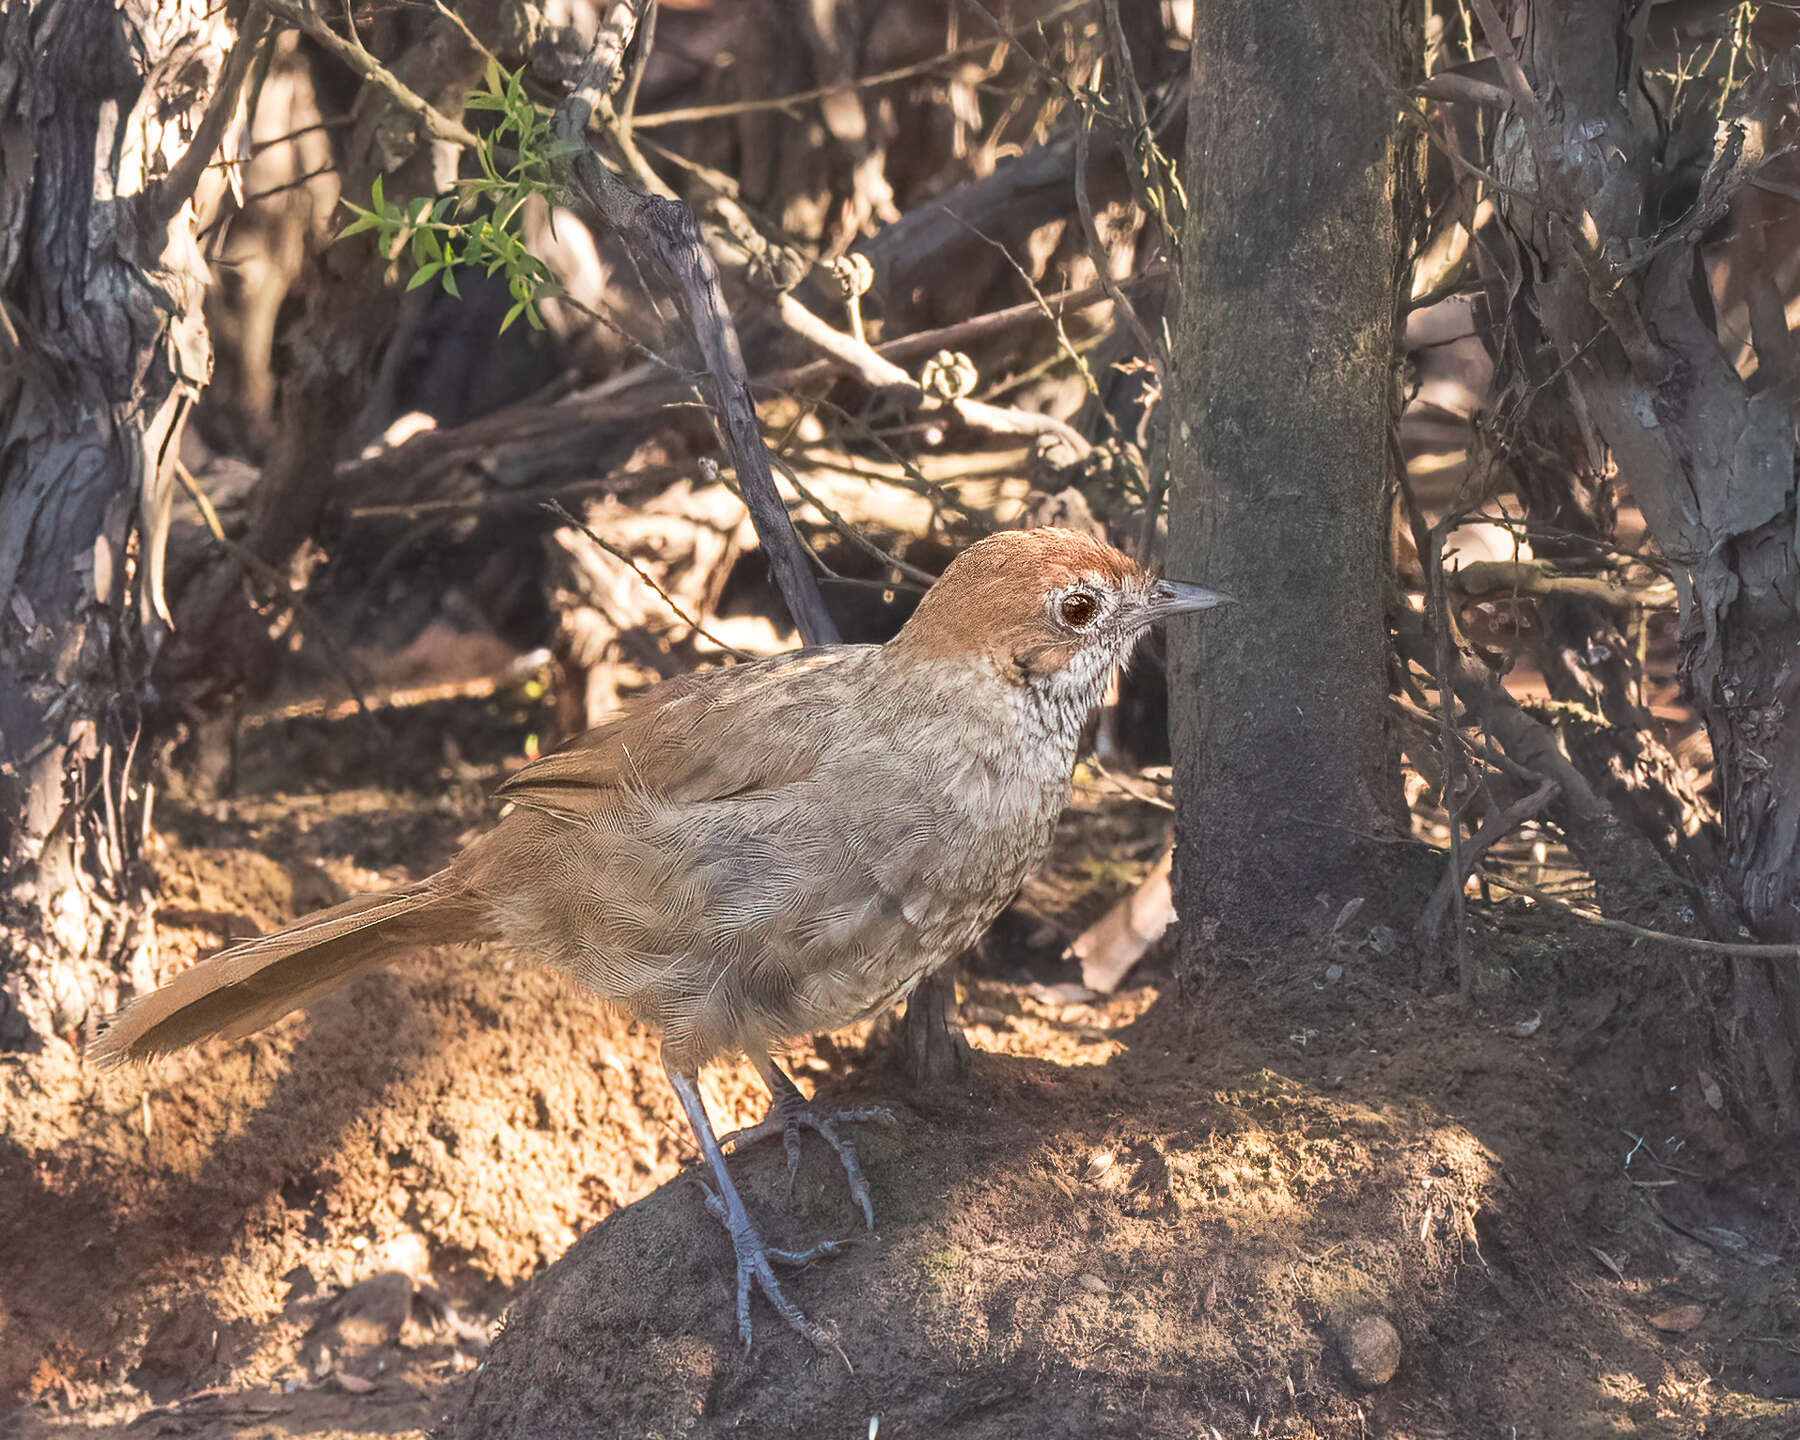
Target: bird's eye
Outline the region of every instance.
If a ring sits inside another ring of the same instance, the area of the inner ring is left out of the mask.
[[[1083,628],[1093,621],[1098,609],[1098,602],[1090,592],[1076,590],[1063,597],[1059,609],[1062,621],[1075,629]]]

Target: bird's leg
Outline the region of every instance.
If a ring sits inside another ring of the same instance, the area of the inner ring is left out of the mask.
[[[829,1240],[800,1253],[766,1248],[749,1217],[728,1172],[723,1153],[693,1078],[665,1063],[665,1070],[686,1114],[718,1189],[707,1191],[707,1206],[725,1227],[731,1239],[736,1257],[736,1315],[739,1333],[748,1352],[751,1343],[750,1298],[752,1284],[761,1289],[768,1300],[789,1326],[820,1348],[842,1353],[832,1340],[784,1295],[774,1275],[773,1265],[800,1266],[841,1252],[850,1242]]]
[[[873,1210],[869,1188],[852,1143],[838,1132],[838,1124],[875,1121],[893,1124],[893,1113],[883,1107],[858,1107],[826,1112],[807,1102],[795,1084],[764,1050],[751,1056],[771,1095],[770,1111],[759,1124],[733,1133],[722,1141],[736,1153],[749,1145],[780,1134],[787,1159],[788,1190],[791,1195],[801,1153],[800,1130],[809,1128],[819,1134],[833,1150],[845,1172],[851,1196],[862,1212],[868,1228],[874,1229]]]

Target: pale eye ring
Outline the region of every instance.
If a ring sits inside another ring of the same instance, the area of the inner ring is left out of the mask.
[[[1096,597],[1086,590],[1073,590],[1060,599],[1058,610],[1061,620],[1072,628],[1083,629],[1092,623],[1098,612],[1099,606]]]

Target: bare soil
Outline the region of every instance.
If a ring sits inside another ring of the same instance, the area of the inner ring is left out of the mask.
[[[836,1335],[844,1356],[816,1353],[757,1301],[754,1352],[737,1344],[727,1242],[682,1171],[694,1149],[660,1073],[653,1039],[555,979],[490,952],[437,952],[356,983],[246,1043],[206,1046],[134,1074],[95,1075],[71,1045],[0,1059],[0,1435],[463,1437],[763,1435],[880,1436],[1761,1437],[1800,1435],[1800,1208],[1795,1157],[1744,1142],[1697,1047],[1700,972],[1522,912],[1493,913],[1479,947],[1491,971],[1479,1005],[1463,1006],[1406,954],[1352,933],[1178,977],[1154,954],[1131,989],[1088,1005],[1059,1000],[1060,947],[1155,857],[1159,812],[1093,785],[1065,822],[1055,858],[977,957],[962,999],[976,1064],[962,1085],[919,1094],[888,1068],[880,1034],[826,1036],[792,1056],[799,1078],[847,1102],[888,1104],[900,1122],[857,1132],[878,1209],[875,1238],[791,1278],[791,1295]],[[245,737],[232,801],[175,800],[160,811],[165,968],[351,891],[428,873],[488,812],[484,794],[537,718],[503,696],[363,719],[286,719]],[[859,1225],[831,1156],[812,1140],[790,1201],[778,1145],[733,1163],[773,1244],[855,1234]],[[1352,1381],[1345,1337],[1371,1315],[1392,1324],[1402,1347],[1392,1380],[1367,1390]],[[721,1129],[758,1118],[763,1097],[747,1067],[718,1067],[705,1088]]]

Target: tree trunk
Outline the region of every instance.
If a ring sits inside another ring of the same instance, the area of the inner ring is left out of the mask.
[[[1691,87],[1686,107],[1659,114],[1641,73],[1643,36],[1611,0],[1520,4],[1510,25],[1483,0],[1485,38],[1505,60],[1517,57],[1512,105],[1495,129],[1494,162],[1525,293],[1562,363],[1571,394],[1641,507],[1656,546],[1676,564],[1686,689],[1707,724],[1715,755],[1724,835],[1722,865],[1704,884],[1703,908],[1714,931],[1727,938],[1800,939],[1800,643],[1800,566],[1796,562],[1795,346],[1760,252],[1767,226],[1745,225],[1735,258],[1751,270],[1749,317],[1758,367],[1745,379],[1720,344],[1703,252],[1763,145],[1776,150],[1781,120],[1774,97],[1759,114],[1753,85],[1733,95]],[[1751,1108],[1785,1129],[1800,1119],[1800,970],[1786,960],[1734,963],[1738,1080]]]
[[[1171,637],[1171,707],[1178,808],[1175,894],[1190,937],[1215,918],[1226,936],[1254,943],[1277,939],[1355,897],[1392,897],[1401,804],[1388,726],[1383,593],[1397,395],[1394,374],[1396,297],[1415,182],[1395,119],[1395,97],[1419,48],[1414,9],[1406,0],[1269,4],[1256,0],[1225,0],[1196,9],[1185,182],[1190,196],[1174,342],[1169,574],[1227,590],[1239,603],[1219,616],[1177,624]]]
[[[19,1046],[71,1029],[112,1001],[121,972],[139,986],[153,983],[152,880],[141,854],[150,801],[143,713],[149,663],[167,628],[160,572],[184,414],[211,371],[193,193],[234,112],[247,55],[226,64],[233,33],[220,10],[197,0],[124,0],[124,4],[10,5],[0,17],[0,172],[8,217],[0,238],[4,340],[13,352],[0,380],[0,752],[0,1014],[0,1045]]]

